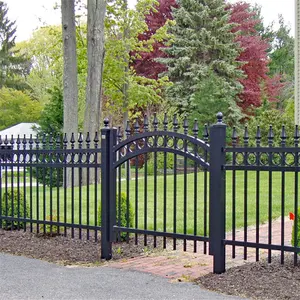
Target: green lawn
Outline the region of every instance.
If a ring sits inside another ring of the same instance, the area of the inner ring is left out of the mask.
[[[95,224],[98,219],[95,213],[98,209],[101,196],[101,187],[99,183],[97,186],[97,197],[95,197],[95,185],[74,188],[73,196],[71,189],[53,188],[52,190],[48,187],[38,186],[35,185],[31,188],[26,186],[26,200],[27,204],[32,206],[32,213],[33,218],[37,218],[37,207],[39,211],[39,220],[43,219],[45,215],[49,220],[50,214],[50,207],[52,207],[52,215],[57,216],[59,210],[59,220],[64,222],[64,209],[67,213],[66,218],[67,222],[72,222],[73,217],[75,223],[90,224]],[[157,176],[157,230],[163,230],[164,220],[163,216],[164,198],[164,190],[166,190],[166,202],[167,212],[166,225],[167,231],[173,231],[174,213],[174,175],[167,175],[167,183],[164,187],[164,176]],[[138,198],[137,196],[138,209],[136,213],[135,208],[135,195],[136,181],[132,179],[129,183],[129,198],[134,210],[134,214],[138,216],[138,228],[144,228],[145,186],[145,178],[139,178],[138,183]],[[236,227],[244,227],[244,172],[236,171]],[[247,225],[253,225],[256,221],[256,172],[248,172],[248,177],[247,202],[248,210],[247,214],[248,218]],[[259,206],[260,214],[259,220],[262,224],[268,220],[268,200],[269,188],[268,184],[269,176],[268,172],[260,172],[259,192],[260,200]],[[197,175],[197,195],[196,199],[197,207],[197,234],[203,234],[204,230],[204,173],[200,171]],[[187,207],[187,233],[194,233],[194,205],[195,201],[194,184],[194,174],[187,174],[187,195],[186,199]],[[178,234],[183,232],[184,216],[184,175],[177,175],[177,193],[176,191],[177,202],[176,221]],[[272,218],[278,218],[281,214],[281,173],[274,173],[272,183]],[[294,185],[295,177],[293,173],[285,173],[285,197],[284,214],[287,215],[290,211],[294,212]],[[147,183],[147,229],[154,229],[154,176],[148,176]],[[226,227],[227,231],[231,231],[232,225],[232,172],[228,171],[226,175],[227,179],[226,192]],[[126,181],[121,181],[121,191],[126,193]],[[209,195],[207,195],[207,209],[208,207]],[[74,205],[74,214],[72,215],[72,208]],[[5,192],[4,187],[1,192]],[[89,202],[87,199],[89,193]]]

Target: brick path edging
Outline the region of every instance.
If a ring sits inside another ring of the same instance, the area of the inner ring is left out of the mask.
[[[187,242],[188,246],[186,253],[180,250],[173,251],[171,243],[166,249],[160,252],[117,261],[112,261],[108,263],[108,266],[116,268],[133,270],[145,272],[171,279],[171,280],[186,281],[190,281],[196,278],[212,272],[212,266],[213,262],[212,257],[207,254],[203,254],[203,243],[199,242],[198,253],[193,253],[193,242]],[[254,262],[256,259],[256,249],[252,248],[247,248],[247,261],[244,260],[244,247],[236,247],[236,258],[232,260],[232,247],[228,246],[226,249],[226,268],[228,268],[241,265],[248,262]],[[272,222],[272,243],[280,245],[281,241],[281,219],[278,219]],[[286,217],[284,221],[285,232],[284,233],[285,245],[290,245],[291,234],[292,230],[292,222]],[[259,230],[261,243],[267,243],[268,235],[268,224],[261,224]],[[256,230],[255,226],[252,226],[247,229],[248,242],[255,242],[256,234]],[[244,234],[244,230],[240,230],[236,231],[236,240],[243,240]],[[264,258],[267,257],[267,250],[259,250],[260,258]],[[227,233],[226,238],[231,239],[232,233]],[[278,251],[274,251],[273,254],[278,254]]]

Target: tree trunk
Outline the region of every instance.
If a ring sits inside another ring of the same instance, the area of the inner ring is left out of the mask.
[[[129,81],[129,61],[128,57],[129,53],[128,41],[129,37],[129,33],[128,18],[127,14],[128,6],[128,2],[127,0],[123,0],[124,6],[124,8],[126,12],[124,21],[125,23],[123,34],[123,40],[125,44],[125,48],[126,50],[124,58],[125,65],[124,69],[124,73],[123,94],[123,117],[124,135],[124,139],[126,139],[126,134],[125,130],[127,126],[127,122],[129,119],[129,114],[128,107],[129,101],[128,97]],[[129,177],[131,179],[130,165],[130,160],[128,165],[126,162],[125,166],[126,172],[127,175],[127,169],[129,164],[129,169],[128,171]]]
[[[88,54],[88,69],[86,91],[86,103],[84,121],[84,137],[89,131],[92,141],[96,132],[100,131],[101,109],[102,108],[101,101],[102,79],[105,52],[104,43],[105,36],[104,29],[104,22],[106,10],[106,1],[102,0],[88,0],[87,42]],[[90,173],[90,183],[94,183],[94,174]],[[83,176],[83,182],[86,183],[86,176]]]
[[[76,142],[75,144],[75,148],[78,140],[78,94],[77,71],[76,42],[75,12],[74,0],[61,0],[62,24],[63,46],[64,71],[63,76],[63,84],[64,88],[63,90],[64,112],[64,132],[67,133],[68,140],[70,141],[72,132]],[[67,186],[71,186],[71,170],[67,170],[67,180],[64,184]],[[75,176],[74,181],[74,185],[78,185],[78,176]]]

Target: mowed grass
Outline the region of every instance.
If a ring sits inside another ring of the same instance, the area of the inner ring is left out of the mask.
[[[174,192],[175,175],[161,176],[157,176],[157,184],[155,192],[154,176],[141,177],[138,181],[130,180],[128,184],[125,180],[121,182],[121,190],[117,182],[117,193],[122,192],[128,193],[130,202],[134,212],[134,227],[141,229],[147,228],[151,230],[155,229],[161,231],[174,232],[176,224],[176,232],[203,235],[208,233],[209,211],[209,173],[198,172],[196,176],[192,174],[186,175],[186,194],[185,190],[185,178],[182,174],[176,176],[176,192]],[[246,176],[244,171],[236,171],[235,192],[235,216],[236,228],[252,225],[256,223],[257,208],[259,208],[259,223],[264,223],[270,218],[279,218],[283,208],[285,216],[294,211],[295,193],[295,173],[285,173],[284,190],[282,190],[283,181],[281,172],[272,172],[272,184],[269,186],[269,172],[259,172],[259,181],[256,172],[248,171]],[[64,189],[60,188],[43,186],[34,184],[34,187],[25,187],[26,203],[30,206],[31,218],[41,220],[46,219],[50,220],[51,215],[61,222],[80,224],[99,224],[98,212],[101,199],[101,184]],[[232,171],[226,171],[226,231],[232,231],[233,203],[233,175]],[[269,217],[269,193],[271,191],[272,207],[272,213]],[[207,187],[205,193],[205,176],[207,176]],[[244,223],[245,212],[247,216],[247,224]],[[156,199],[156,221],[155,217],[155,197]],[[245,187],[245,180],[247,176],[247,187]],[[285,200],[282,208],[282,196]],[[205,204],[207,212],[205,220]],[[2,187],[2,194],[6,189]],[[259,193],[256,188],[258,183]],[[24,186],[19,189],[24,191]],[[259,203],[256,202],[259,196]]]

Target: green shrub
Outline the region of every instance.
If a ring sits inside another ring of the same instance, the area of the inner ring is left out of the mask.
[[[122,227],[127,227],[127,219],[128,221],[129,227],[133,227],[134,214],[132,206],[130,202],[129,203],[129,215],[127,215],[127,199],[126,195],[123,191],[121,194],[120,201],[120,213],[119,210],[119,197],[117,194],[116,199],[116,223]],[[123,232],[121,232],[119,236],[121,241],[125,241],[128,234],[129,233]],[[99,222],[100,227],[101,225],[101,202],[98,210]],[[119,219],[119,215],[120,217],[120,222]]]
[[[258,116],[249,120],[248,128],[249,136],[249,146],[255,146],[256,142],[255,138],[257,130],[257,125],[261,126],[260,127],[261,135],[261,146],[268,146],[268,135],[271,124],[274,136],[273,142],[273,146],[277,147],[281,145],[281,137],[280,139],[282,129],[282,125],[285,125],[286,135],[287,135],[286,144],[289,145],[294,145],[294,120],[288,117],[280,111],[273,109],[265,111]],[[243,131],[239,132],[239,133],[240,139],[239,137],[240,143],[243,143]]]
[[[298,227],[297,232],[297,244],[295,244],[294,235],[295,225],[295,221],[294,217],[295,218],[294,214],[290,213],[290,215],[292,215],[294,220],[292,230],[292,234],[291,243],[294,247],[295,246],[299,247],[300,245],[300,208],[298,211],[297,229]]]
[[[11,217],[20,218],[29,217],[29,209],[28,205],[24,206],[24,196],[23,192],[17,189],[14,189],[3,193],[1,201],[2,201],[2,213],[1,211],[2,216],[7,216]],[[9,229],[24,228],[27,224],[24,222],[13,221],[7,220],[3,220],[1,225],[5,228]]]
[[[32,175],[40,184],[44,184],[50,187],[54,187],[59,186],[60,188],[63,184],[63,168],[51,167],[47,167],[47,163],[49,160],[48,156],[46,159],[45,166],[43,167],[33,167],[32,170]]]
[[[157,155],[157,160],[156,165],[157,163],[157,170],[159,174],[164,168],[164,153],[162,152],[158,152]],[[147,163],[147,175],[153,175],[154,173],[154,155],[152,152]],[[166,168],[169,169],[173,169],[174,167],[174,154],[167,153],[166,158]],[[145,165],[144,164],[143,170],[139,172],[141,173],[141,175],[143,171],[144,173],[144,169]],[[181,157],[179,154],[178,157]]]

